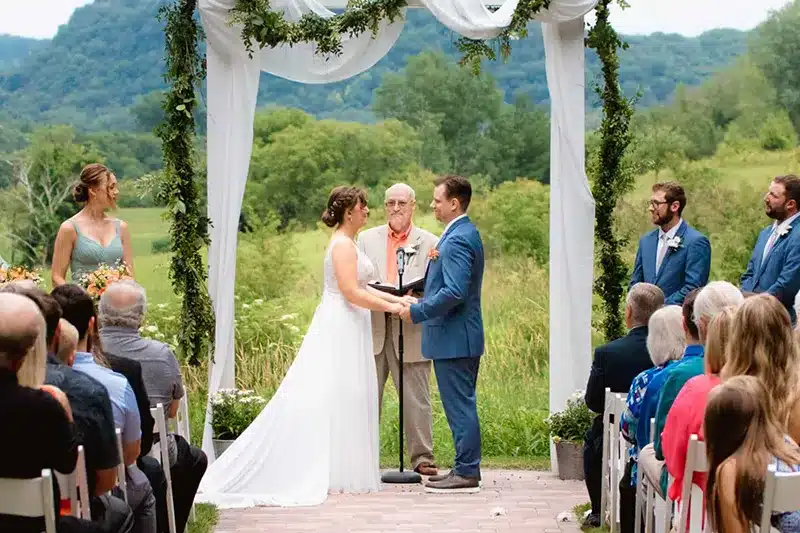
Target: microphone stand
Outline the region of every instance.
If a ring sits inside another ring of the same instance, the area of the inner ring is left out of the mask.
[[[399,383],[398,389],[399,407],[399,471],[387,471],[381,477],[382,482],[393,484],[414,484],[421,483],[422,479],[421,475],[414,471],[404,471],[404,352],[403,319],[398,320],[398,339]],[[397,251],[398,290],[403,296],[403,276],[405,265],[405,252],[401,247]]]

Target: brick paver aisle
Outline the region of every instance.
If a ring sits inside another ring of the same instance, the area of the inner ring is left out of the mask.
[[[583,483],[561,481],[551,473],[524,471],[484,471],[483,488],[479,494],[426,494],[421,485],[411,486],[384,485],[382,492],[362,495],[331,495],[322,506],[299,508],[282,508],[264,507],[241,510],[222,510],[215,533],[268,533],[289,532],[342,533],[387,533],[392,532],[415,533],[578,533],[578,528],[573,518],[568,522],[559,522],[556,516],[565,511],[571,511],[574,505],[588,501]]]

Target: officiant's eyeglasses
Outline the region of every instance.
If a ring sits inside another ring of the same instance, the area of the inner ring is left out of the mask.
[[[393,200],[389,200],[385,202],[385,206],[388,210],[389,209],[396,207],[401,208],[399,209],[404,209],[410,203],[407,201]]]
[[[648,206],[652,206],[653,208],[657,208],[661,205],[665,204],[669,204],[672,202],[668,201],[649,200],[647,204]]]

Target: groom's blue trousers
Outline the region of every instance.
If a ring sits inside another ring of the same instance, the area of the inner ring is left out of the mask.
[[[476,386],[481,357],[471,357],[469,358],[434,359],[434,367],[441,399],[447,420],[452,433],[456,453],[453,471],[459,476],[468,477],[480,477],[481,443],[480,429],[476,401]]]

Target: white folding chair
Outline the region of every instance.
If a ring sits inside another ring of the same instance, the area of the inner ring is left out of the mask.
[[[646,489],[645,531],[645,533],[654,533],[656,505],[664,504],[664,514],[662,528],[663,533],[669,533],[671,530],[674,501],[665,494],[663,500],[656,489],[651,485],[645,477],[641,467],[639,471],[640,478],[645,485]],[[651,418],[650,434],[651,444],[655,439],[655,418]],[[673,477],[669,476],[668,482],[667,486],[671,485]],[[659,501],[655,502],[658,495]]]
[[[176,429],[175,433],[183,437],[187,442],[191,442],[190,427],[190,422],[188,406],[188,398],[186,394],[180,399],[179,407],[176,419]]]
[[[655,497],[656,491],[650,484],[645,475],[643,470],[639,467],[639,478],[644,488],[646,501],[645,510],[645,533],[653,533],[654,527],[654,515]],[[651,444],[654,440],[655,432],[655,418],[650,418],[650,442],[644,445]]]
[[[771,526],[771,517],[773,513],[791,512],[800,510],[800,472],[783,473],[777,471],[774,465],[770,465],[767,470],[763,497],[762,514],[760,526],[760,531],[764,532],[775,531]]]
[[[700,533],[704,530],[705,518],[705,509],[703,503],[703,488],[693,483],[694,473],[707,473],[707,461],[705,443],[699,440],[697,434],[692,434],[689,439],[682,488],[678,529],[679,533],[686,533],[687,525],[687,512],[688,516],[690,533]]]
[[[630,443],[622,436],[619,423],[626,409],[626,396],[618,393],[612,395],[612,411],[614,422],[609,424],[609,436],[611,447],[611,486],[612,502],[610,526],[611,533],[616,533],[620,530],[621,501],[619,497],[619,485],[624,475],[625,469],[629,456]]]
[[[169,422],[174,420],[175,434],[179,435],[184,438],[187,442],[191,442],[190,427],[190,421],[188,407],[188,396],[184,395],[179,401],[179,406],[176,418],[167,421]],[[190,513],[190,521],[194,522],[196,519],[196,509],[193,502]]]
[[[647,491],[647,482],[642,471],[637,463],[637,479],[636,490],[635,513],[635,533],[639,533],[641,530],[643,513],[646,507]],[[637,443],[637,445],[640,449],[648,443]]]
[[[159,436],[159,442],[153,444],[150,455],[159,461],[165,476],[167,488],[167,495],[166,499],[169,528],[170,533],[177,533],[173,494],[173,489],[171,480],[169,454],[167,439],[166,420],[164,412],[163,404],[159,403],[156,407],[150,409],[151,415],[155,419],[154,433]]]
[[[611,506],[615,505],[616,501],[614,497],[614,491],[609,489],[613,483],[610,478],[611,463],[610,459],[611,455],[611,420],[613,416],[613,412],[614,402],[612,398],[611,390],[607,387],[604,392],[605,403],[602,421],[603,427],[602,462],[601,485],[601,501],[600,518],[601,526],[607,525],[606,518],[606,514],[609,504],[609,499],[611,499]]]
[[[84,446],[80,445],[78,449],[78,459],[76,467],[76,473],[81,514],[80,518],[87,520],[91,520],[90,501],[90,497],[88,487],[88,473],[86,467]]]
[[[62,501],[69,500],[70,504],[70,511],[71,515],[77,518],[82,518],[90,520],[88,485],[85,463],[85,451],[83,445],[78,445],[78,456],[75,469],[69,474],[62,474],[55,471],[55,476],[60,488]]]
[[[16,479],[0,478],[0,514],[32,518],[43,517],[45,524],[45,533],[56,533],[56,521],[55,504],[53,494],[53,478],[50,470],[46,469],[41,472],[41,477],[33,479]]]
[[[120,462],[117,468],[118,481],[118,485],[120,488],[123,495],[123,499],[127,505],[128,501],[126,475],[126,468],[120,428],[116,428],[115,430],[118,453],[120,458]]]

